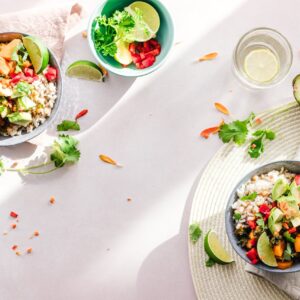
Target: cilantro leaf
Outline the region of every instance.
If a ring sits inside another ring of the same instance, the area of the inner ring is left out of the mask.
[[[194,223],[189,226],[189,231],[190,239],[194,244],[198,241],[202,234],[202,231],[199,225],[200,224]]]
[[[58,124],[57,127],[57,131],[62,131],[75,130],[79,131],[80,130],[80,126],[77,122],[69,120],[63,120],[62,123]]]
[[[238,221],[239,220],[241,219],[241,214],[239,213],[234,213],[233,218]]]
[[[67,163],[74,163],[78,161],[80,157],[80,152],[76,147],[78,143],[78,141],[74,138],[70,136],[66,135],[59,135],[58,139],[54,141],[53,146],[53,151],[50,156],[50,160],[54,162],[55,166],[55,167],[59,168],[64,166]]]
[[[251,201],[255,200],[256,196],[257,198],[257,194],[258,193],[254,192],[248,195],[243,196],[241,199],[242,200],[251,200]]]
[[[215,263],[215,261],[210,258],[208,258],[208,261],[207,259],[205,263],[206,267],[212,267]]]
[[[263,136],[255,140],[252,140],[248,149],[248,154],[253,158],[258,158],[264,151]]]
[[[274,132],[271,130],[267,130],[266,129],[265,134],[266,139],[270,140],[274,140],[276,136],[275,132]]]

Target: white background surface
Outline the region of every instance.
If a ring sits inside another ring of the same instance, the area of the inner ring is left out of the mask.
[[[213,107],[213,101],[219,101],[227,105],[236,116],[243,117],[253,110],[257,112],[291,100],[291,80],[300,69],[299,62],[300,37],[299,32],[300,1],[258,0],[184,0],[164,0],[173,15],[176,28],[176,41],[183,42],[174,47],[168,61],[160,70],[144,78],[130,79],[112,75],[105,84],[66,79],[64,101],[57,122],[65,118],[71,118],[84,107],[91,111],[80,122],[83,129],[78,135],[82,157],[78,164],[43,177],[30,176],[23,178],[15,174],[6,174],[0,178],[0,232],[6,230],[11,222],[8,215],[12,209],[21,215],[17,230],[5,237],[0,235],[0,298],[4,300],[129,299],[164,300],[195,299],[188,261],[187,232],[192,189],[198,175],[221,144],[215,136],[207,141],[198,137],[202,129],[217,124],[222,116]],[[260,26],[266,26],[276,28],[289,39],[294,51],[294,63],[289,78],[280,86],[264,92],[249,91],[239,85],[231,73],[232,51],[239,37],[248,30]],[[93,59],[86,41],[80,34],[87,24],[87,18],[68,36],[63,67],[78,59]],[[44,149],[28,144],[0,150],[0,154],[10,159],[26,163],[30,158],[34,158]],[[1,0],[1,13],[24,9],[48,3],[52,5],[63,1],[46,0],[8,1]],[[33,255],[17,257],[10,248],[14,243],[24,247],[33,247]],[[125,166],[121,169],[100,162],[97,156],[101,153],[107,154]],[[198,57],[211,51],[218,51],[220,55],[216,60],[199,64],[194,62]],[[83,1],[88,15],[99,1]],[[39,238],[28,240],[28,236],[36,229],[41,233]],[[48,202],[52,194],[58,202],[50,208]],[[53,127],[47,134],[53,135]],[[131,203],[126,202],[128,197],[132,198]]]

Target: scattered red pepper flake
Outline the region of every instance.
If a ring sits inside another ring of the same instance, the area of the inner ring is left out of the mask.
[[[253,149],[257,148],[256,147],[256,144],[252,144],[251,147]]]
[[[18,164],[18,162],[14,162],[11,166],[11,168],[16,168]]]
[[[4,232],[3,233],[4,236],[8,235],[8,232],[6,231]]]
[[[106,163],[114,165],[118,167],[123,167],[120,165],[115,161],[111,158],[105,155],[101,154],[99,156],[100,160],[101,160]]]
[[[32,248],[30,247],[31,248],[27,248],[26,251],[29,255],[30,254],[32,253]]]
[[[37,237],[41,234],[38,233],[40,232],[36,230],[35,232],[34,230],[34,232],[30,238],[31,239],[35,237]]]
[[[218,56],[218,52],[214,52],[207,54],[199,58],[198,61],[200,62],[214,59]]]
[[[131,202],[133,200],[131,198],[127,198],[127,202]]]
[[[18,216],[18,214],[13,211],[12,212],[11,210],[10,215],[12,218],[17,218]]]
[[[85,30],[83,31],[82,32],[82,36],[83,38],[87,38],[87,31]]]
[[[88,113],[88,109],[84,109],[78,113],[75,117],[75,121],[76,121],[80,118],[87,114]]]
[[[55,199],[52,195],[52,197],[50,197],[49,203],[53,205],[55,203]]]
[[[13,245],[11,249],[14,251],[19,247],[17,245]]]
[[[17,226],[14,222],[12,225],[11,223],[11,228],[14,229],[16,229]]]
[[[21,256],[21,253],[18,251],[17,251],[14,253],[18,256]]]
[[[256,118],[254,122],[255,122],[256,125],[260,125],[262,123],[262,119],[258,118]]]
[[[226,115],[229,115],[230,113],[228,109],[222,104],[217,102],[215,102],[214,105],[217,110]]]
[[[214,126],[216,127],[211,127],[203,130],[200,134],[200,136],[201,136],[206,139],[208,139],[211,134],[217,134],[215,133],[219,132],[220,128],[220,126]]]

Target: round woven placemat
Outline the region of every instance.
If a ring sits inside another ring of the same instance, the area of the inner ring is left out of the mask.
[[[222,243],[230,252],[234,258],[235,263],[226,266],[216,265],[210,268],[205,266],[206,256],[203,246],[203,240],[199,240],[194,246],[189,240],[189,248],[190,264],[194,285],[198,299],[212,300],[259,299],[270,299],[274,300],[291,299],[286,294],[265,280],[248,273],[244,270],[245,263],[232,249],[226,236],[224,212],[230,193],[241,178],[253,169],[263,164],[278,160],[284,160],[293,159],[300,144],[300,108],[297,103],[293,102],[260,114],[259,116],[263,121],[260,127],[274,129],[278,135],[274,141],[265,143],[265,151],[259,159],[251,159],[247,153],[247,146],[237,147],[231,144],[227,144],[222,147],[208,164],[201,177],[194,196],[189,223],[199,222],[204,234],[210,229],[214,229],[218,234]]]

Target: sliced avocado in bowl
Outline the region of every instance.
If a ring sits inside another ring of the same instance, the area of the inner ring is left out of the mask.
[[[0,105],[0,117],[4,119],[9,113],[10,112],[9,108],[3,105]]]
[[[300,186],[297,186],[296,182],[294,180],[290,186],[290,190],[292,195],[296,200],[299,205],[300,202]]]
[[[11,114],[10,114],[7,116],[10,123],[12,123],[17,125],[26,126],[32,121],[32,117],[31,113],[27,112],[16,112]]]
[[[36,103],[26,96],[24,96],[17,99],[17,106],[19,110],[26,110],[24,111],[30,110],[30,109],[35,107],[36,105]]]
[[[272,197],[273,201],[277,200],[277,199],[289,190],[289,185],[282,180],[283,179],[278,179],[275,183],[273,188],[272,191]]]
[[[279,209],[275,207],[271,210],[270,215],[268,219],[268,226],[272,234],[274,235],[275,232],[279,232],[282,228],[282,224],[281,222],[284,216],[283,212]]]

